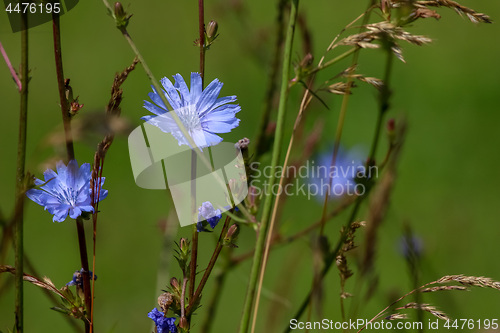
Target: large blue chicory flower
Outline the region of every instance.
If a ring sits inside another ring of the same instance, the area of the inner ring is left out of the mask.
[[[177,114],[196,145],[201,148],[216,145],[223,140],[215,133],[227,133],[239,125],[239,120],[234,115],[242,109],[238,104],[229,104],[236,101],[236,96],[218,97],[223,85],[218,79],[213,80],[203,91],[200,73],[191,73],[191,89],[189,90],[184,80],[180,74],[174,74],[175,84],[165,77],[160,80],[165,90],[161,90],[176,114]],[[168,109],[162,101],[156,90],[152,86],[153,92],[148,94],[153,103],[145,100],[144,107],[155,115],[142,116],[142,119],[159,128],[164,132],[172,134],[178,141],[179,145],[189,145],[188,141],[184,136]]]
[[[94,212],[91,201],[91,189],[90,185],[91,175],[90,164],[84,163],[79,168],[76,160],[71,160],[66,167],[63,162],[57,162],[57,173],[49,169],[44,172],[44,181],[35,178],[35,184],[40,188],[34,188],[27,191],[26,195],[36,203],[44,207],[49,213],[53,215],[53,221],[62,222],[66,219],[67,215],[74,219],[82,215],[83,212]],[[108,191],[101,188],[105,179],[103,176],[100,180],[100,187],[99,200],[106,198]]]
[[[170,317],[172,318],[165,317],[164,313],[160,311],[156,308],[155,308],[150,312],[148,313],[148,317],[153,320],[155,324],[157,329],[157,333],[177,333],[177,328],[175,325],[175,317]]]
[[[222,217],[220,209],[215,209],[210,202],[206,201],[199,207],[198,220],[201,221],[197,223],[197,231],[199,232],[206,231],[210,231],[205,228],[208,223],[212,229],[214,229]]]

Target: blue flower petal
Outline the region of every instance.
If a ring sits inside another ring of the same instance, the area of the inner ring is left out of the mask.
[[[161,115],[165,113],[167,111],[159,107],[148,101],[144,101],[144,108],[153,113],[156,115]],[[155,96],[157,96],[156,94]]]
[[[174,87],[179,91],[181,100],[182,102],[182,107],[188,106],[188,105],[192,104],[189,90],[184,80],[180,74],[175,74],[174,76],[175,82]]]
[[[205,122],[203,123],[203,127],[204,129],[213,133],[215,132],[218,133],[227,133],[231,131],[233,129],[238,126],[239,122],[239,119],[237,119],[231,123],[222,122],[218,121],[213,121]]]
[[[202,93],[202,81],[201,77],[199,73],[194,72],[192,73],[191,74],[191,79],[190,83],[191,87],[190,93],[191,97],[191,103],[196,105]]]
[[[155,93],[157,92],[156,91],[148,93],[148,95],[150,98],[156,105],[159,109],[163,111],[160,114],[165,112],[169,110],[168,109],[163,102],[159,94]]]
[[[181,101],[177,91],[168,78],[165,77],[160,80],[164,88],[165,88],[166,92],[165,97],[166,95],[167,99],[171,106],[174,110],[179,108],[182,107]]]

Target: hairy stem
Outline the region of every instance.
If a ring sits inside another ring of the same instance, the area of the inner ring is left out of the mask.
[[[275,139],[273,145],[273,149],[271,165],[271,170],[275,170],[278,164],[283,136],[283,129],[288,97],[289,72],[292,52],[293,39],[297,17],[297,12],[299,1],[293,0],[291,8],[289,22],[286,39],[282,69],[282,78]],[[273,200],[273,195],[271,194],[266,197],[263,212],[252,267],[241,321],[239,331],[241,333],[246,333],[249,325],[252,312],[252,306],[254,301],[256,288],[264,252],[268,227],[269,218],[271,211]],[[273,172],[269,180],[269,188],[272,188],[276,181],[276,174]]]
[[[27,134],[28,85],[28,21],[27,14],[21,14],[21,76],[20,105],[18,143],[17,157],[16,180],[15,203],[15,264],[16,268],[15,279],[16,294],[15,307],[15,331],[21,333],[24,331],[24,307],[23,298],[24,294],[23,285],[23,257],[24,253],[23,242],[23,211],[26,186],[25,181],[26,138]]]

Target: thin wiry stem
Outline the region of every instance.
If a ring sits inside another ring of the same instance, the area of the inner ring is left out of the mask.
[[[286,111],[288,97],[289,73],[291,60],[293,40],[297,16],[299,0],[293,0],[292,2],[288,27],[286,39],[282,69],[282,77],[279,106],[278,111],[275,140],[273,146],[273,151],[271,165],[271,170],[275,170],[278,166],[283,136],[283,129]],[[273,200],[273,195],[269,194],[265,199],[263,213],[261,220],[254,258],[252,265],[251,273],[239,331],[241,333],[246,333],[248,330],[257,283],[263,257],[269,223],[269,214],[270,216]],[[273,171],[269,181],[269,188],[273,188],[276,181],[276,173]]]
[[[21,15],[21,78],[20,105],[19,126],[16,175],[15,208],[15,264],[16,268],[15,279],[16,294],[15,307],[15,331],[21,333],[24,331],[24,307],[23,298],[24,294],[23,285],[23,258],[24,254],[23,241],[23,233],[24,229],[23,212],[25,192],[26,188],[25,177],[26,142],[27,128],[28,90],[28,18],[26,13]]]
[[[12,77],[16,83],[18,89],[20,93],[22,89],[22,85],[20,80],[10,61],[6,52],[3,47],[2,43],[0,41],[0,52],[2,55],[7,66],[8,67]]]
[[[200,59],[200,75],[202,79],[202,88],[203,86],[204,79],[205,65],[205,35],[204,14],[204,0],[198,0],[199,23],[199,37]]]
[[[189,288],[189,304],[191,305],[193,302],[193,297],[195,290],[195,285],[197,264],[198,242],[198,234],[197,225],[193,223],[192,228],[192,249],[190,265]],[[191,204],[192,202],[191,212],[194,216],[196,213],[196,182],[191,180]],[[196,154],[194,150],[192,150],[191,165],[191,179],[196,179],[196,164],[197,158]]]

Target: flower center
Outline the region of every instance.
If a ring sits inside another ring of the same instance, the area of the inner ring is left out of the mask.
[[[191,132],[194,130],[200,130],[201,128],[201,123],[198,112],[197,113],[196,105],[193,104],[191,105],[174,110],[174,111],[178,116],[185,127],[187,131]]]

